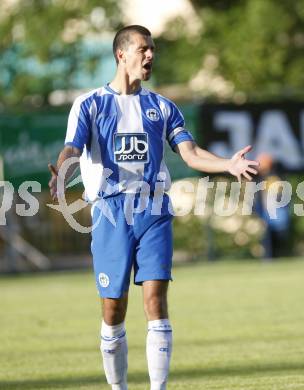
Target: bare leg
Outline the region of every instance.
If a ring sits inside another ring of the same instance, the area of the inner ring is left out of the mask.
[[[107,325],[116,325],[122,323],[125,319],[126,314],[127,310],[128,298],[128,293],[125,293],[122,298],[117,299],[107,298],[102,298],[102,309],[103,319]]]
[[[151,321],[164,318],[168,318],[168,306],[167,301],[168,281],[156,280],[152,281],[145,281],[143,284],[143,289],[144,309],[147,320]]]

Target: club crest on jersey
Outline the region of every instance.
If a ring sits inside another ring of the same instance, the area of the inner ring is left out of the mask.
[[[114,158],[116,163],[131,162],[142,162],[146,163],[149,159],[148,137],[147,133],[114,133]]]
[[[151,108],[147,110],[146,111],[146,115],[150,120],[154,121],[158,121],[160,117],[159,114],[159,113],[156,109],[152,108]]]

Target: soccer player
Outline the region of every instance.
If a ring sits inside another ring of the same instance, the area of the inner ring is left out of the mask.
[[[78,97],[73,104],[69,117],[65,145],[58,158],[57,167],[49,165],[52,176],[49,183],[52,199],[57,199],[57,180],[68,181],[75,167],[74,163],[67,172],[66,178],[60,177],[60,166],[71,157],[80,157],[80,167],[87,198],[93,203],[92,210],[93,222],[96,226],[92,233],[92,251],[96,282],[103,305],[103,318],[101,328],[101,350],[107,382],[116,390],[127,390],[127,342],[125,324],[131,271],[133,267],[135,284],[142,285],[145,313],[148,323],[146,350],[151,390],[166,389],[172,345],[172,330],[168,314],[167,295],[168,283],[171,279],[172,251],[172,215],[168,196],[164,192],[170,188],[170,177],[164,161],[165,142],[169,143],[174,152],[178,153],[187,165],[199,171],[212,173],[229,172],[240,180],[242,175],[249,180],[256,171],[253,167],[258,162],[246,160],[244,156],[250,149],[249,145],[229,159],[220,158],[198,147],[185,127],[183,116],[174,103],[160,95],[142,87],[140,83],[149,79],[152,72],[155,47],[150,31],[140,25],[131,25],[118,31],[113,42],[113,51],[117,65],[116,75],[109,84]],[[144,208],[140,194],[144,188],[146,195]]]

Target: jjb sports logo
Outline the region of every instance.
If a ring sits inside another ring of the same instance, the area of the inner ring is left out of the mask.
[[[116,163],[129,162],[142,162],[147,163],[149,159],[148,149],[148,137],[147,133],[115,133],[114,136],[114,158]]]

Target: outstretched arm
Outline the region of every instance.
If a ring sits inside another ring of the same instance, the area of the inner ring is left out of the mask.
[[[74,163],[70,165],[66,173],[65,177],[60,177],[60,168],[63,163],[70,158],[74,157],[79,158],[81,154],[81,150],[73,146],[67,145],[63,149],[60,153],[58,158],[56,168],[53,164],[48,164],[48,168],[51,174],[51,178],[49,182],[50,193],[53,200],[56,200],[58,196],[57,189],[57,181],[62,180],[64,187],[69,180],[73,175],[76,169],[79,165],[79,163]]]
[[[188,166],[199,171],[210,173],[228,172],[236,177],[240,182],[243,175],[247,180],[252,180],[252,174],[256,175],[258,171],[252,167],[256,167],[260,164],[257,161],[245,159],[245,154],[251,150],[251,146],[247,146],[236,153],[229,159],[221,158],[201,148],[193,142],[189,141],[185,141],[175,146],[175,151],[178,153]]]

